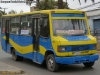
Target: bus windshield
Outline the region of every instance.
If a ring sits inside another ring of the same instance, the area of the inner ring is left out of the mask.
[[[73,35],[86,35],[87,34],[87,30],[86,21],[82,19],[55,19],[57,20],[52,20],[53,30],[54,35],[64,36]]]

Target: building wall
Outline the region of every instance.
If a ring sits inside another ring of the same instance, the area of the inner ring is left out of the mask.
[[[93,21],[90,17],[88,20],[89,27],[90,25],[91,32],[93,32]]]
[[[96,9],[91,11],[86,11],[88,16],[100,15],[100,9]]]
[[[86,11],[88,17],[88,21],[91,31],[92,35],[94,31],[94,21],[92,20],[100,19],[100,9],[93,9],[95,10]]]
[[[88,18],[88,23],[90,27],[91,31],[92,35],[94,31],[94,24],[93,20],[98,19],[100,19],[100,15],[96,15],[98,16],[92,16]]]

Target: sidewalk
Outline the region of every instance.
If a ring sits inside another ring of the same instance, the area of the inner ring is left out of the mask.
[[[100,54],[100,51],[97,51],[97,54]]]
[[[2,74],[6,75],[10,74],[8,75],[12,74],[11,75],[13,74],[14,75],[28,75],[26,74],[25,73],[23,70],[13,66],[9,65],[5,63],[0,62],[0,75],[4,75]]]

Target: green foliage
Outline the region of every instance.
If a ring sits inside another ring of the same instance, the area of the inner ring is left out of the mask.
[[[6,13],[5,12],[0,10],[0,16],[5,15],[3,14],[8,14]]]
[[[50,9],[54,9],[56,5],[57,7],[58,5],[58,1],[52,0],[48,0],[46,3],[45,0],[41,0],[37,6],[37,10],[43,10]],[[64,2],[63,3],[64,8],[69,8],[67,4]]]
[[[7,13],[9,14],[14,14],[18,13],[14,10],[12,10]]]
[[[66,8],[70,8],[68,6],[68,2],[67,1],[69,0],[66,0],[66,4],[64,1],[65,0],[56,0],[56,3],[55,0],[35,0],[37,1],[36,6],[38,9],[36,10],[49,9],[53,9],[55,5],[59,7],[57,8],[64,8],[62,9]],[[35,1],[33,0],[26,0],[26,4],[29,5],[30,5],[32,4],[33,3],[28,1]],[[80,4],[81,4],[81,0],[78,0]],[[90,0],[94,3],[95,0]],[[87,1],[88,0],[84,0],[86,4]],[[75,0],[73,0],[73,1],[74,1]],[[58,3],[59,2],[61,3]],[[62,3],[63,2],[65,3]],[[50,3],[51,3],[51,4],[50,5]]]

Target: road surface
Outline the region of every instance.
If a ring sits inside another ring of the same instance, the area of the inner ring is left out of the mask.
[[[73,65],[61,66],[59,71],[55,73],[53,72],[49,72],[46,68],[46,67],[41,66],[32,62],[31,60],[25,59],[23,60],[25,61],[18,62],[14,61],[11,56],[11,55],[4,52],[5,51],[0,50],[0,62],[3,62],[9,64],[13,66],[15,66],[22,69],[26,71],[26,73],[28,73],[30,75],[100,75],[100,60],[97,61],[93,67],[94,68],[86,68],[82,65],[84,64],[77,65]]]

